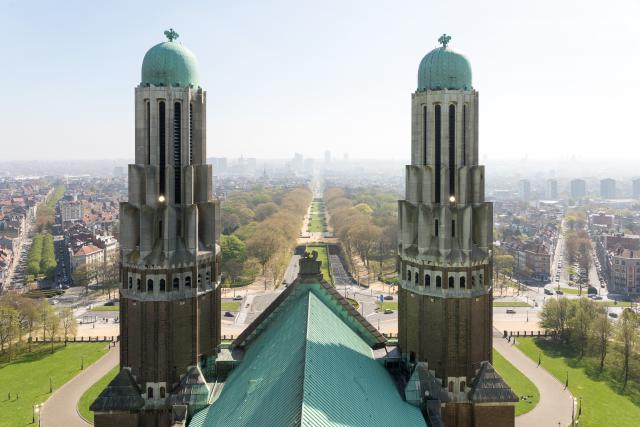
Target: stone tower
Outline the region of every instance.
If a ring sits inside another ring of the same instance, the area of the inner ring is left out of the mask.
[[[108,417],[119,410],[124,412],[138,410],[135,420],[122,414],[133,425],[164,425],[170,421],[165,400],[189,368],[196,366],[205,371],[212,366],[220,344],[220,290],[219,205],[212,195],[212,166],[206,163],[206,92],[199,86],[197,62],[192,52],[176,41],[177,34],[173,30],[165,32],[168,40],[151,48],[143,59],[141,84],[135,88],[135,164],[129,165],[128,201],[120,204],[121,283],[120,290],[120,367],[130,372],[120,380],[132,379],[144,402],[141,408],[114,408],[107,405],[91,407],[96,411],[96,425],[116,425],[116,419]],[[111,414],[103,414],[107,408]]]
[[[406,166],[406,199],[399,201],[399,237],[398,262],[400,279],[399,304],[399,345],[403,357],[410,369],[420,362],[425,362],[438,385],[430,394],[444,402],[443,419],[446,426],[473,425],[467,422],[472,384],[484,362],[492,361],[492,204],[484,200],[485,168],[478,164],[478,92],[472,88],[470,64],[466,58],[447,47],[450,37],[445,35],[439,39],[442,46],[426,54],[419,66],[417,91],[412,94],[412,136],[411,165]],[[461,415],[459,407],[467,407]]]

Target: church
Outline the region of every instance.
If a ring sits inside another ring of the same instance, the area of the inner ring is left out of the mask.
[[[301,257],[299,277],[226,348],[221,348],[220,293],[220,208],[213,195],[212,168],[206,162],[206,93],[199,83],[197,58],[177,40],[179,34],[172,30],[164,32],[168,40],[149,49],[143,60],[140,84],[135,89],[135,163],[129,166],[128,201],[121,203],[120,372],[91,405],[97,427],[330,426],[404,426],[509,427],[514,425],[514,404],[518,399],[492,366],[492,205],[484,200],[484,167],[478,164],[478,94],[473,87],[469,60],[449,48],[450,36],[442,35],[439,46],[427,54],[419,65],[417,90],[412,94],[411,164],[406,167],[406,198],[399,201],[398,271],[399,275],[398,342],[392,344],[323,278],[316,252]]]

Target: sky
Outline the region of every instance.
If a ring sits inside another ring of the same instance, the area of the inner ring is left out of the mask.
[[[3,35],[0,81],[4,84],[0,98],[0,160],[97,159],[132,159],[134,152],[134,87],[139,84],[141,61],[147,49],[164,40],[163,31],[172,26],[180,35],[179,40],[196,54],[200,65],[200,82],[208,94],[208,157],[289,158],[296,152],[320,159],[326,149],[340,159],[345,151],[351,158],[404,159],[410,156],[410,95],[416,90],[418,64],[423,56],[438,45],[437,39],[443,32],[453,36],[449,46],[468,57],[473,68],[473,87],[480,92],[480,154],[483,159],[561,158],[598,159],[634,158],[640,155],[638,132],[640,88],[640,2],[636,0],[545,0],[529,1],[495,0],[420,1],[346,0],[301,1],[293,0],[175,1],[0,0],[0,25]]]

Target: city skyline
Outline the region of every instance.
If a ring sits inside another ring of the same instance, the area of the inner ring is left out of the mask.
[[[95,6],[75,1],[53,6],[4,2],[0,22],[14,41],[6,46],[14,66],[0,70],[0,78],[7,82],[28,82],[31,90],[25,91],[24,84],[9,84],[4,94],[13,101],[0,107],[0,116],[4,130],[3,160],[130,158],[132,107],[122,108],[139,82],[139,57],[148,46],[163,41],[162,31],[172,26],[198,57],[203,73],[201,80],[210,93],[208,148],[217,155],[235,157],[284,158],[296,150],[308,157],[322,158],[324,151],[364,158],[402,158],[395,147],[411,138],[406,94],[415,89],[417,64],[442,33],[452,34],[451,47],[473,61],[473,85],[483,89],[483,140],[481,157],[500,158],[610,158],[623,149],[632,156],[640,153],[625,136],[633,131],[632,102],[638,94],[633,77],[640,69],[639,61],[626,53],[635,49],[640,32],[633,24],[640,9],[632,1],[618,0],[602,8],[571,1],[558,5],[545,1],[532,5],[506,6],[498,1],[462,4],[467,13],[456,13],[457,7],[433,2],[410,2],[392,7],[379,2],[325,3],[321,6],[298,5],[288,1],[239,5],[193,3],[201,19],[194,23],[191,11],[180,10],[181,5],[115,4]],[[625,57],[625,67],[611,67],[613,59]],[[41,117],[39,126],[30,125],[31,117]],[[625,91],[607,91],[608,87],[624,87]],[[606,140],[607,152],[602,152],[600,142]],[[442,16],[457,16],[456,20],[441,20]],[[43,41],[55,41],[53,50]]]

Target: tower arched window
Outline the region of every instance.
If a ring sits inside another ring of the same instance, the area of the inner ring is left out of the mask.
[[[434,224],[434,228],[435,236],[437,237],[439,234],[439,221],[436,219],[435,218]]]
[[[189,108],[189,164],[193,164],[193,103],[190,103]]]
[[[166,169],[166,120],[165,101],[159,102],[158,121],[159,163],[158,161],[159,169],[159,195],[166,195],[166,175],[165,177]]]
[[[483,275],[481,272],[479,275],[479,284],[482,288],[483,284]]]
[[[138,278],[137,281],[137,291],[141,291],[141,279]]]
[[[437,275],[439,276],[436,276],[436,288],[441,288],[442,286],[442,280],[441,276]]]
[[[128,280],[128,288],[131,289],[132,289],[133,285],[133,281],[132,277],[129,277]]]
[[[459,282],[460,288],[465,288],[466,286],[466,281],[465,277],[460,277]]]
[[[463,117],[462,132],[463,130],[462,139],[462,164],[464,167],[467,163],[466,159],[467,153],[466,155],[467,149],[467,107],[466,103],[463,107]]]
[[[423,107],[423,115],[422,113],[423,121],[423,164],[425,165],[427,164],[428,154],[428,131],[427,127],[428,121],[427,107],[425,104]]]
[[[163,292],[166,290],[166,284],[165,279],[160,279],[159,285],[160,289],[159,290]]]
[[[441,197],[441,107],[439,104],[435,106],[434,116],[435,146],[435,157],[434,161],[435,165],[435,203],[440,203]]]
[[[154,397],[153,389],[152,387],[148,387],[147,392],[147,398],[149,399],[153,399]]]
[[[165,387],[160,387],[160,398],[163,399],[164,399],[166,394],[166,390]]]
[[[147,145],[146,154],[146,163],[150,165],[151,155],[151,119],[150,102],[146,101],[145,109],[146,111],[146,141]]]
[[[175,277],[177,278],[174,278],[172,284],[174,292],[175,291],[179,290],[179,278]]]
[[[414,281],[417,286],[419,282],[419,276],[417,272],[416,272],[414,276]]]
[[[185,279],[185,287],[189,287],[190,289],[191,285],[191,278],[190,276],[186,276]]]
[[[407,270],[407,281],[411,281],[412,274],[411,276],[411,270]]]
[[[181,103],[175,101],[174,106],[173,131],[173,155],[174,177],[174,200],[176,204],[181,204],[181,175],[182,171],[181,162]]]
[[[456,165],[455,158],[456,154],[455,145],[455,126],[456,116],[455,105],[451,104],[449,107],[448,127],[449,131],[449,195],[451,196],[455,195],[455,187]]]
[[[152,279],[148,279],[147,284],[147,291],[152,292],[153,292],[154,283]]]
[[[429,274],[426,274],[425,277],[425,286],[430,286],[431,284],[431,279]]]
[[[454,288],[454,277],[452,276],[451,275],[448,279],[448,287],[450,288]]]
[[[455,237],[455,230],[456,224],[455,220],[452,220],[451,223],[451,236],[454,237]]]

